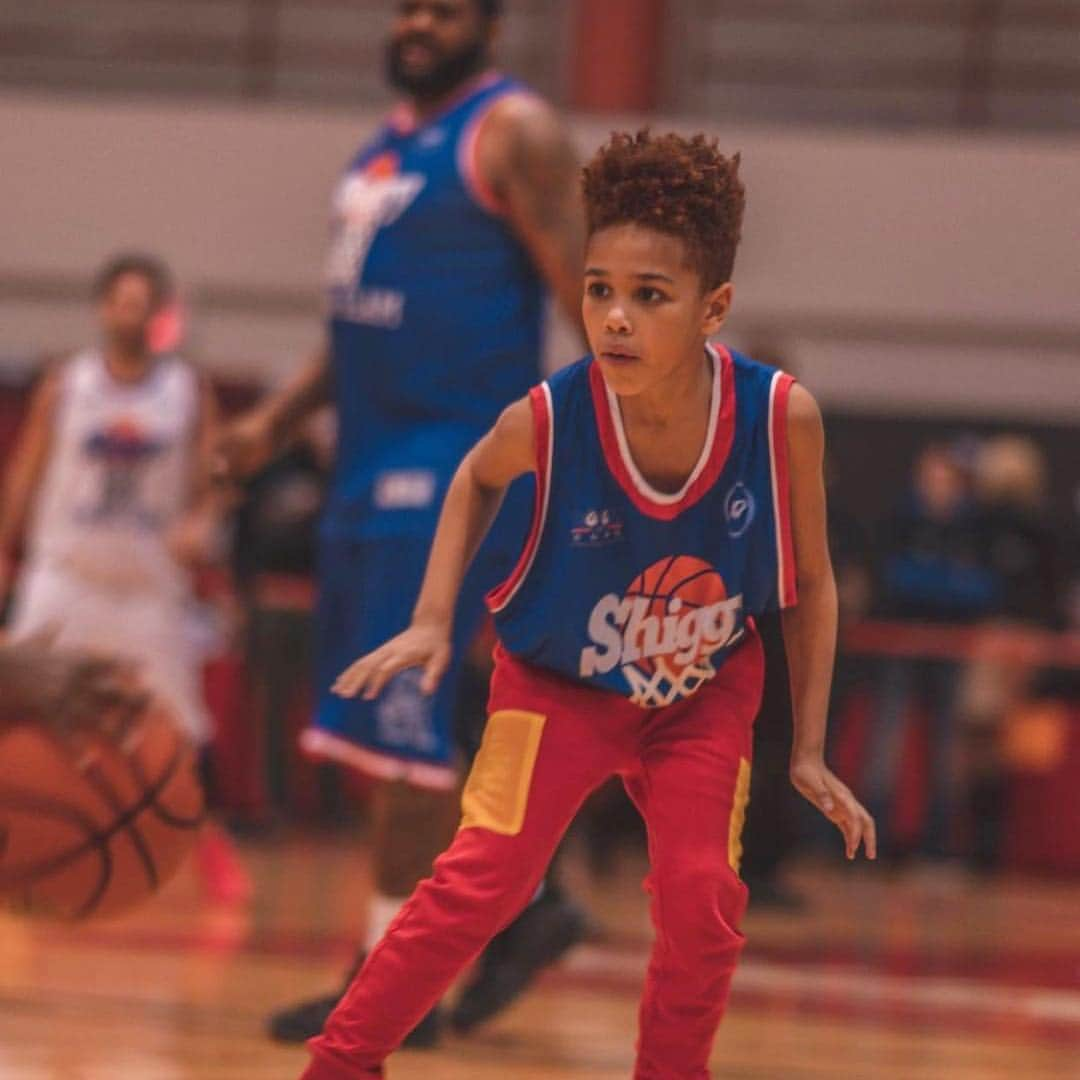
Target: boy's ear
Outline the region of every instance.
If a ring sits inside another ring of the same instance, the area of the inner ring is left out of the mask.
[[[733,298],[733,284],[729,281],[706,294],[704,298],[704,315],[702,328],[706,337],[711,337],[719,331],[726,321],[731,309]]]

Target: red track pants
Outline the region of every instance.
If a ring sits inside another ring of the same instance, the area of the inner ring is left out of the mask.
[[[635,1080],[706,1080],[708,1057],[743,941],[738,926],[746,905],[746,890],[736,872],[749,778],[753,720],[759,704],[763,673],[760,643],[752,636],[691,699],[646,711],[612,694],[576,684],[522,664],[500,650],[492,682],[489,725],[464,793],[462,827],[367,960],[320,1036],[309,1043],[314,1058],[301,1080],[355,1080],[382,1075],[382,1063],[496,933],[511,922],[535,893],[557,845],[585,798],[612,774],[619,774],[646,822],[651,869],[648,886],[656,935],[640,1010]]]

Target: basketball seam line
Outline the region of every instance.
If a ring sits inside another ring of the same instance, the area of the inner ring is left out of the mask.
[[[159,882],[155,863],[147,847],[145,839],[133,819],[127,823],[125,830],[131,843],[134,848],[145,871],[151,888],[156,888]],[[123,804],[118,795],[115,788],[110,781],[94,766],[85,773],[87,779],[114,812],[122,813]]]
[[[45,800],[28,798],[32,804],[36,801],[55,812],[59,808],[69,819],[73,817],[86,830],[87,838],[83,845],[31,870],[30,875],[32,879],[25,888],[31,887],[44,876],[68,865],[81,855],[96,848],[102,859],[102,875],[87,902],[74,913],[73,918],[85,917],[98,905],[111,878],[113,859],[108,843],[135,818],[146,809],[156,806],[157,797],[173,777],[185,754],[181,747],[174,755],[158,781],[150,787],[144,787],[142,796],[114,821],[109,829],[103,832],[93,827],[88,816],[74,808],[62,806],[58,808]],[[199,821],[183,827],[196,828]]]

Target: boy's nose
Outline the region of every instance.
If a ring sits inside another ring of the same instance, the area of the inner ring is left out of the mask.
[[[616,305],[609,309],[605,319],[605,330],[610,333],[615,333],[626,334],[631,332],[632,328],[630,322],[621,306]]]

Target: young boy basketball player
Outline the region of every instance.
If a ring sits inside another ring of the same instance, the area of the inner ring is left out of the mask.
[[[560,372],[507,410],[461,465],[448,493],[411,627],[344,672],[337,691],[373,697],[395,672],[415,665],[431,693],[449,660],[453,603],[466,568],[512,479],[529,470],[537,477],[533,527],[514,575],[488,597],[500,636],[484,742],[464,792],[461,830],[389,929],[316,1040],[306,1080],[380,1076],[382,1062],[458,973],[527,902],[564,830],[588,792],[618,773],[648,824],[655,943],[640,1013],[637,1079],[702,1078],[740,949],[746,890],[739,878],[740,830],[748,793],[751,730],[762,688],[762,659],[752,615],[782,607],[796,713],[791,780],[843,833],[848,857],[876,852],[872,819],[823,761],[825,724],[836,629],[836,595],[826,542],[820,415],[812,398],[785,375],[706,342],[725,322],[732,300],[731,274],[745,199],[735,159],[725,159],[707,139],[616,135],[585,170],[589,226],[583,310],[592,356]]]

